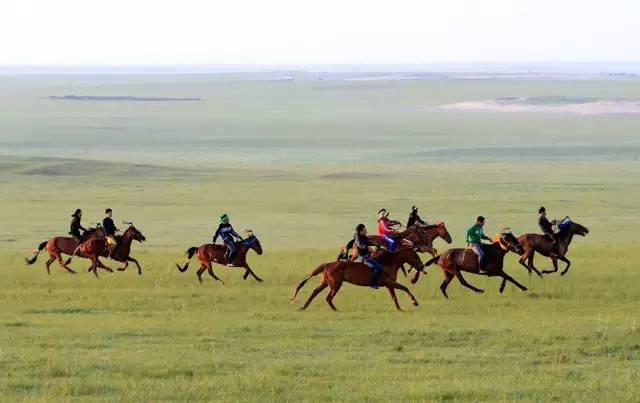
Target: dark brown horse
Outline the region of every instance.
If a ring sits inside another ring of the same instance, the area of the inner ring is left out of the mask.
[[[373,269],[363,263],[359,262],[336,261],[329,263],[321,264],[297,285],[290,300],[294,301],[300,289],[313,277],[322,273],[322,279],[319,286],[315,288],[303,306],[300,310],[306,309],[315,297],[327,287],[331,288],[326,300],[333,311],[337,310],[332,301],[335,296],[345,281],[354,285],[370,287]],[[394,289],[399,289],[407,293],[414,306],[418,306],[418,302],[408,288],[396,282],[398,269],[405,263],[410,265],[420,272],[424,266],[415,250],[409,248],[391,252],[383,252],[377,260],[383,268],[377,284],[386,287],[397,310],[401,310]]]
[[[137,260],[130,256],[132,241],[144,242],[146,238],[140,231],[131,224],[121,236],[116,237],[117,243],[116,247],[111,256],[109,256],[107,242],[105,238],[98,238],[90,239],[80,245],[79,252],[80,256],[90,259],[92,264],[88,271],[92,271],[97,278],[97,270],[98,266],[110,272],[114,271],[102,263],[99,259],[101,257],[108,257],[125,265],[117,270],[124,271],[128,266],[129,262],[133,262],[138,267],[138,274],[142,275],[142,270]],[[66,264],[70,264],[73,256],[67,260]]]
[[[64,262],[62,259],[62,254],[72,255],[78,246],[78,243],[74,237],[55,237],[43,242],[33,251],[34,253],[30,259],[25,259],[27,264],[30,265],[34,264],[37,260],[39,254],[45,247],[50,257],[46,263],[47,273],[50,273],[50,265],[56,260],[58,260],[59,265],[71,273],[75,273],[75,271],[68,267],[68,262]],[[82,239],[83,242],[90,239],[97,238],[104,238],[104,234],[101,228],[91,228],[83,234]]]
[[[227,250],[226,246],[215,244],[204,244],[199,247],[192,247],[187,250],[187,255],[188,259],[184,266],[176,265],[179,271],[184,273],[188,268],[190,259],[197,253],[197,257],[201,264],[201,266],[197,273],[198,279],[202,283],[202,273],[206,270],[220,285],[225,283],[213,273],[212,262],[222,265],[227,265],[225,254]],[[254,273],[249,266],[246,260],[247,252],[251,249],[255,251],[258,255],[262,255],[263,251],[259,240],[255,235],[251,235],[245,239],[236,243],[237,251],[236,259],[233,263],[234,266],[244,268],[245,272],[242,279],[246,280],[249,275],[253,276],[258,282],[264,281]]]
[[[530,275],[533,270],[538,276],[542,276],[542,273],[553,273],[558,271],[558,265],[557,261],[560,260],[566,263],[566,268],[560,273],[565,276],[571,264],[570,260],[565,257],[574,235],[585,236],[590,232],[586,227],[569,220],[567,226],[560,230],[556,235],[556,241],[555,249],[552,241],[546,235],[534,234],[523,234],[518,239],[523,248],[523,252],[519,261],[519,263],[527,269]],[[553,270],[543,270],[541,273],[534,265],[534,256],[535,252],[550,258],[554,268]]]
[[[435,257],[437,252],[433,245],[433,240],[439,236],[449,244],[453,241],[445,226],[444,222],[440,221],[434,225],[427,225],[415,224],[394,236],[394,238],[403,239],[410,241],[409,245],[403,245],[400,241],[398,247],[417,247],[419,252],[427,252],[431,254]],[[350,255],[352,260],[357,257],[358,252],[354,245],[354,240],[352,239],[341,250],[338,260],[349,260]],[[379,235],[370,235],[368,237],[372,243],[377,246],[387,246],[385,241]]]
[[[483,244],[487,264],[484,272],[480,272],[477,255],[470,249],[456,248],[447,250],[443,254],[428,261],[424,266],[428,266],[436,262],[440,266],[443,271],[445,278],[440,287],[442,294],[447,298],[449,298],[445,290],[455,275],[462,285],[478,293],[484,292],[483,290],[475,287],[466,282],[466,281],[460,272],[464,271],[475,274],[490,276],[498,276],[502,278],[502,282],[499,289],[500,293],[503,292],[507,281],[512,283],[525,292],[527,289],[516,281],[510,276],[504,272],[503,267],[504,256],[510,251],[518,254],[522,253],[522,247],[518,242],[514,235],[510,233],[506,233],[497,237],[492,244]],[[412,277],[412,284],[418,280],[419,272],[416,272]]]

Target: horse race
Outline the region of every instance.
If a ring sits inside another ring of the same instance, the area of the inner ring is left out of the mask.
[[[140,2],[12,1],[2,7],[0,74],[0,394],[1,402],[346,401],[391,402],[640,401],[640,243],[635,235],[640,209],[640,45],[629,38],[640,37],[640,7],[629,0],[603,2],[499,1],[317,2]]]

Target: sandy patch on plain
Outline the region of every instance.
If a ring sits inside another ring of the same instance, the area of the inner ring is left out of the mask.
[[[527,113],[593,115],[636,114],[640,114],[640,101],[601,101],[569,103],[547,104],[506,103],[495,100],[484,100],[482,101],[468,101],[443,105],[433,108],[434,111],[451,112],[479,112],[502,113]]]

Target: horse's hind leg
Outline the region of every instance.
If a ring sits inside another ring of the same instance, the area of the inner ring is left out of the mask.
[[[253,276],[255,280],[259,282],[263,282],[263,280],[256,275],[251,269],[247,263],[245,263],[243,267],[245,268],[245,274],[243,275],[243,279],[246,280],[249,275]]]
[[[561,273],[562,276],[566,274],[569,269],[570,265],[571,267],[571,262],[567,258],[563,256],[561,258],[560,256],[557,258],[564,262],[568,264],[567,265],[566,267]]]
[[[327,287],[327,283],[323,279],[318,287],[315,288],[305,303],[299,310],[303,310],[307,308],[315,297],[322,291]]]
[[[333,303],[333,299],[338,292],[341,287],[342,283],[342,281],[336,281],[331,288],[330,292],[327,296],[326,300],[329,305],[332,309],[332,310],[337,311],[337,309]]]
[[[100,261],[98,257],[96,257],[97,268],[98,267],[102,268],[109,272],[113,273],[113,270],[110,268],[106,266]]]
[[[199,281],[200,283],[204,282],[202,280],[202,274],[206,269],[207,271],[207,265],[203,263],[201,263],[201,265],[200,269],[196,273]]]
[[[461,270],[456,269],[454,273],[454,274],[461,284],[466,287],[476,292],[477,293],[482,293],[485,291],[483,290],[473,286],[466,281],[462,275],[460,271]]]
[[[551,271],[539,271],[534,265],[534,258],[535,252],[536,251],[532,250],[528,258],[527,265],[530,268],[537,274],[538,274],[541,278],[543,273],[547,273]]]
[[[215,275],[213,271],[212,265],[210,262],[207,266],[207,268],[209,275],[213,277],[217,282],[223,285],[225,284],[222,280]]]
[[[448,296],[446,292],[447,287],[454,277],[454,276],[455,275],[448,271],[444,271],[444,274],[445,278],[441,285],[440,286],[441,291],[444,296],[444,297],[448,299]]]
[[[48,274],[50,274],[50,267],[52,263],[56,260],[56,257],[52,255],[50,255],[50,257],[45,264],[47,271]]]

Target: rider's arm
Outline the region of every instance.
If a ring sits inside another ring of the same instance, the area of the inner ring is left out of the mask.
[[[214,245],[216,241],[219,236],[221,227],[219,226],[216,231],[213,237],[213,239],[212,243],[214,243]]]
[[[241,240],[243,239],[242,236],[240,236],[232,227],[231,232],[231,234],[237,238],[237,239]]]

